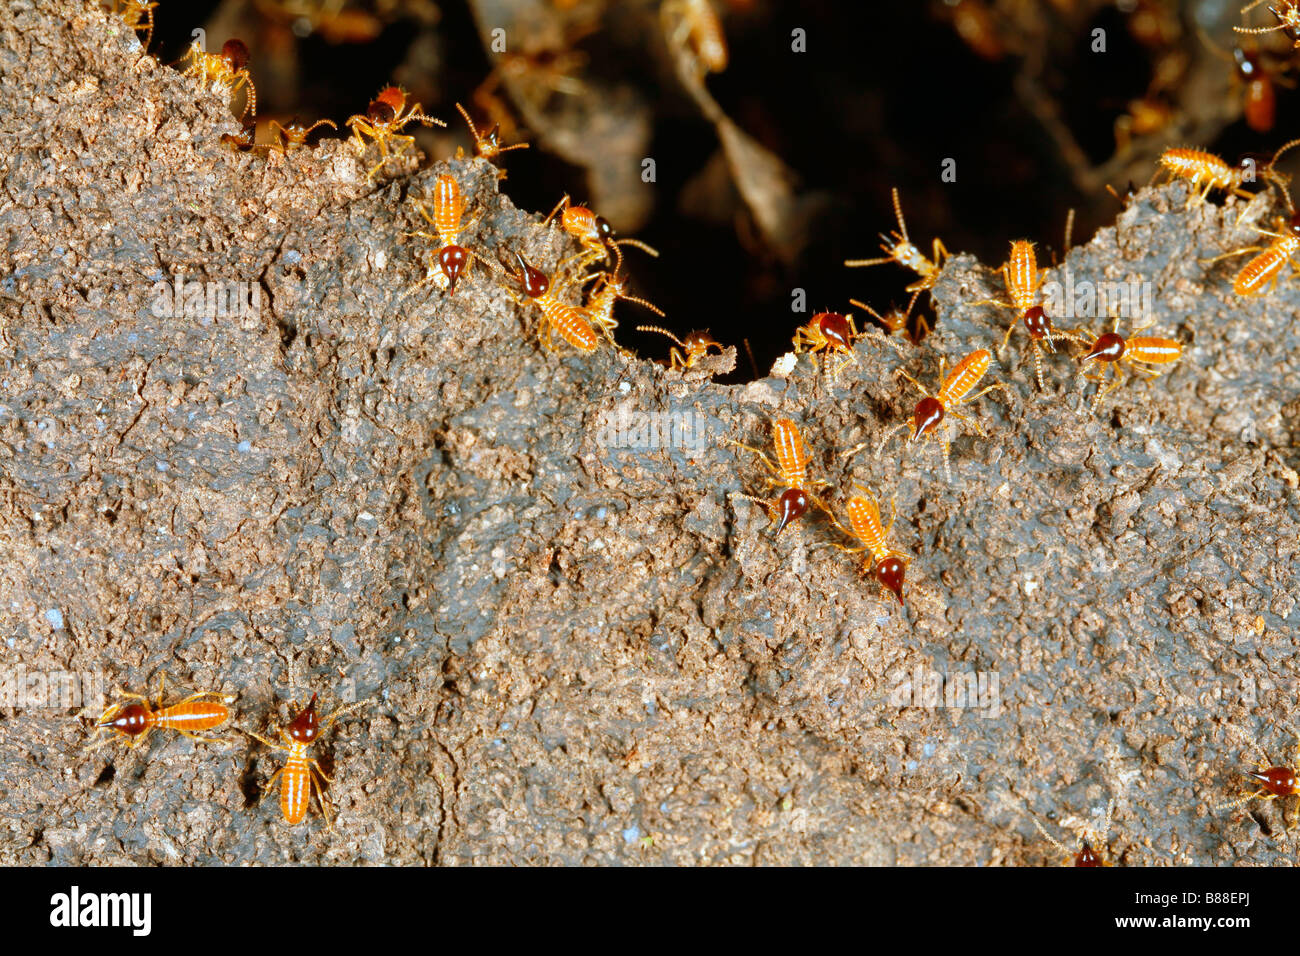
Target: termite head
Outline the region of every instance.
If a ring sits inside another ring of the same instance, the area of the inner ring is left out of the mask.
[[[112,715],[100,720],[97,726],[111,729],[131,737],[137,736],[145,731],[148,725],[148,710],[143,703],[133,702],[117,709]]]
[[[696,330],[687,334],[683,341],[683,347],[691,354],[707,354],[708,349],[716,348],[720,351],[725,347],[711,336],[709,330]]]
[[[1023,318],[1027,330],[1033,339],[1041,339],[1046,338],[1051,343],[1052,322],[1042,306],[1036,305],[1025,311]]]
[[[902,559],[891,555],[878,562],[872,572],[880,584],[896,596],[900,604],[904,604],[902,590],[906,568],[906,564]]]
[[[1103,866],[1103,862],[1101,858],[1093,849],[1087,840],[1083,839],[1079,850],[1075,857],[1074,864],[1075,867],[1098,867]]]
[[[848,320],[844,314],[832,312],[816,314],[813,319],[826,339],[839,347],[847,349],[851,346],[851,330]]]
[[[467,265],[469,254],[464,247],[455,244],[444,246],[437,254],[442,271],[449,281],[449,294],[454,294],[457,281]]]
[[[245,43],[238,39],[228,39],[222,46],[221,57],[233,72],[239,72],[247,66],[250,56],[249,51]]]
[[[550,281],[546,274],[527,263],[521,254],[515,253],[520,266],[520,270],[516,277],[521,284],[526,295],[532,298],[537,298],[546,294],[550,287]]]
[[[296,743],[310,743],[315,740],[319,732],[319,720],[316,708],[317,695],[313,693],[311,700],[285,728],[289,737]]]
[[[1253,779],[1269,793],[1274,796],[1289,796],[1299,792],[1297,786],[1298,782],[1296,774],[1291,768],[1283,767],[1273,767],[1260,771],[1250,771],[1246,774]]]
[[[1085,357],[1083,361],[1094,360],[1109,362],[1116,362],[1121,358],[1125,350],[1126,340],[1116,332],[1107,332],[1098,337]]]
[[[594,220],[594,227],[597,235],[602,244],[607,244],[613,241],[615,234],[612,226],[605,217],[597,215]]]
[[[913,433],[910,440],[915,441],[936,428],[943,419],[945,412],[943,404],[936,398],[927,395],[917,403],[913,417]]]
[[[778,500],[779,521],[776,533],[780,534],[786,527],[805,513],[809,507],[809,502],[806,492],[797,488],[791,488],[782,493]]]

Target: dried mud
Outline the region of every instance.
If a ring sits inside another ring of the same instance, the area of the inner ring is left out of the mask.
[[[1034,864],[1060,861],[1026,815],[1070,825],[1117,798],[1110,850],[1124,864],[1254,864],[1286,858],[1278,806],[1211,812],[1236,793],[1248,736],[1276,753],[1293,743],[1284,722],[1296,690],[1297,418],[1300,400],[1295,285],[1252,301],[1232,296],[1231,265],[1196,261],[1248,242],[1264,201],[1185,208],[1179,186],[1143,192],[1068,263],[1076,280],[1151,280],[1158,330],[1187,344],[1184,360],[1156,382],[1130,379],[1093,418],[1069,357],[1048,357],[1048,393],[1037,393],[1019,330],[994,375],[1012,388],[982,398],[973,414],[990,435],[958,438],[948,484],[933,444],[842,458],[911,411],[897,368],[933,384],[938,360],[999,344],[1007,313],[963,304],[1002,291],[994,275],[967,256],[950,261],[935,292],[941,324],[926,348],[900,351],[867,337],[834,387],[805,358],[788,374],[728,388],[607,349],[592,356],[546,353],[498,278],[480,266],[451,298],[428,286],[404,295],[425,272],[413,198],[449,169],[484,212],[467,240],[489,254],[515,246],[548,267],[573,249],[498,192],[494,170],[478,160],[443,162],[374,187],[352,147],[340,141],[271,158],[231,153],[218,139],[237,127],[218,97],[142,55],[130,32],[83,4],[6,4],[0,53],[0,310],[10,343],[0,346],[0,661],[34,671],[103,671],[110,685],[238,692],[236,725],[264,733],[312,689],[325,699],[373,698],[324,738],[337,826],[286,826],[258,793],[280,759],[237,733],[226,749],[159,733],[141,750],[82,751],[89,725],[72,710],[0,708],[0,861],[11,863],[707,863]],[[777,539],[761,510],[731,495],[761,488],[760,466],[720,438],[766,444],[768,418],[780,413],[804,425],[816,477],[841,492],[855,479],[898,501],[897,545],[914,555],[902,613],[836,549],[826,522],[811,517]],[[179,274],[198,281],[251,281],[262,290],[261,315],[210,320],[155,317],[152,287]],[[889,691],[914,671],[998,674],[1000,708],[898,707]],[[621,447],[602,428],[618,411],[696,415],[706,441],[653,450]]]

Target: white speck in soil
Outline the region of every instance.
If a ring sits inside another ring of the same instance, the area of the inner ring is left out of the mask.
[[[44,616],[48,623],[57,630],[64,628],[64,619],[61,611],[57,608],[51,608],[44,611]]]

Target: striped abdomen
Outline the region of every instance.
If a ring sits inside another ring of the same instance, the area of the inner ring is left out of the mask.
[[[1165,364],[1175,362],[1181,357],[1182,346],[1178,341],[1160,337],[1137,336],[1128,338],[1125,345],[1125,357],[1130,361],[1154,364]]]
[[[881,522],[878,505],[873,501],[863,496],[856,495],[849,498],[845,504],[850,528],[856,537],[865,544],[877,560],[888,554],[883,526]]]
[[[152,723],[156,726],[176,729],[191,732],[213,728],[227,721],[230,715],[227,706],[219,701],[211,700],[200,700],[175,705],[158,710],[153,714]]]
[[[290,750],[288,758],[281,771],[280,807],[285,821],[291,825],[300,822],[306,815],[309,807],[312,783],[311,777],[312,769],[305,744],[295,744]]]
[[[1038,271],[1033,243],[1025,240],[1012,242],[1009,259],[1004,268],[1004,278],[1009,296],[1016,310],[1022,314],[1034,305],[1038,288]]]
[[[464,209],[464,201],[457,182],[452,176],[443,174],[438,177],[435,184],[435,192],[433,222],[443,245],[456,245],[459,237]]]
[[[945,406],[953,406],[961,403],[985,375],[991,363],[991,352],[982,349],[971,353],[960,361],[948,374],[943,381],[937,399]]]
[[[1227,190],[1232,189],[1236,184],[1235,172],[1223,159],[1211,153],[1201,150],[1189,148],[1175,148],[1166,151],[1159,159],[1160,165],[1173,176],[1189,180],[1199,185],[1212,185],[1216,188]]]
[[[551,329],[572,346],[584,352],[592,352],[598,347],[600,338],[586,309],[548,298],[536,300],[542,310],[545,321]]]
[[[1269,284],[1276,279],[1282,268],[1293,254],[1300,250],[1300,236],[1292,235],[1275,240],[1271,245],[1248,262],[1238,273],[1234,279],[1233,287],[1236,294],[1243,296],[1258,294]]]
[[[772,422],[774,452],[777,466],[784,482],[791,488],[803,488],[807,477],[807,452],[797,426],[792,420],[783,418]]]

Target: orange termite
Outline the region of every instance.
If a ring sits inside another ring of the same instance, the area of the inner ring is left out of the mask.
[[[907,308],[909,313],[916,298],[921,291],[933,288],[941,269],[941,261],[950,255],[939,238],[933,239],[932,250],[933,260],[927,259],[909,238],[897,187],[892,189],[892,200],[900,230],[887,236],[881,233],[883,257],[871,259],[845,260],[845,267],[863,267],[895,262],[915,272],[922,278],[907,287],[906,291],[914,293],[912,301]]]
[[[500,124],[496,123],[484,133],[480,133],[467,111],[460,103],[456,103],[456,108],[465,121],[475,142],[475,150],[478,157],[491,160],[508,151],[530,148],[526,141],[506,146],[500,146]]]
[[[407,93],[399,87],[389,86],[382,89],[371,102],[365,114],[354,114],[345,123],[351,128],[359,150],[364,152],[366,145],[364,136],[368,136],[380,147],[381,161],[367,173],[369,179],[392,158],[414,145],[415,137],[400,133],[409,123],[417,121],[426,126],[446,126],[445,122],[424,114],[418,102],[407,106]],[[388,144],[394,141],[404,144],[390,155]]]
[[[723,72],[727,67],[729,58],[725,35],[721,21],[708,0],[666,0],[661,7],[661,16],[672,45],[678,47],[685,45],[693,55],[700,74]],[[677,24],[673,27],[671,20],[677,18]]]
[[[539,333],[543,346],[550,350],[554,349],[551,338],[552,334],[556,334],[581,352],[594,352],[600,343],[600,334],[596,329],[589,309],[562,301],[559,297],[560,288],[552,286],[550,277],[527,262],[521,254],[515,253],[521,270],[516,273],[508,273],[515,281],[519,282],[525,295],[541,310],[543,318]]]
[[[808,489],[808,455],[806,446],[796,424],[791,419],[781,418],[772,420],[773,450],[774,460],[760,449],[727,439],[728,443],[756,454],[772,473],[766,477],[769,484],[784,489],[774,502],[745,494],[737,496],[761,505],[772,519],[778,521],[777,535],[808,510],[810,502],[817,502],[816,496]]]
[[[707,330],[689,332],[683,340],[669,330],[659,326],[637,326],[637,331],[658,333],[672,340],[678,347],[671,348],[668,364],[669,370],[680,371],[689,370],[708,355],[711,349],[717,348],[719,355],[724,349],[723,344],[714,339]]]
[[[137,32],[145,29],[145,38],[142,44],[143,48],[147,50],[154,30],[154,9],[158,6],[158,2],[143,2],[143,0],[114,0],[113,8],[115,13],[121,16],[127,27]]]
[[[96,733],[107,731],[112,735],[97,742],[91,741],[86,750],[96,749],[117,739],[127,739],[132,749],[144,741],[155,727],[174,730],[187,737],[209,743],[218,743],[217,739],[201,736],[196,732],[215,728],[230,718],[229,704],[235,699],[235,695],[216,692],[201,692],[193,694],[168,707],[161,707],[164,679],[161,677],[157,697],[159,707],[154,707],[146,696],[119,690],[119,696],[129,698],[131,702],[115,704],[106,709],[96,722]]]
[[[1087,380],[1099,382],[1099,387],[1089,410],[1094,414],[1102,399],[1119,385],[1118,366],[1121,361],[1127,362],[1150,378],[1158,377],[1162,372],[1147,366],[1169,364],[1177,361],[1182,355],[1182,345],[1176,340],[1161,337],[1141,336],[1124,337],[1118,334],[1118,316],[1112,331],[1094,337],[1085,331],[1081,332],[1090,347],[1082,362],[1106,363],[1103,371],[1097,376],[1084,375]],[[1112,381],[1103,388],[1100,384],[1108,377],[1105,368],[1109,369]],[[1150,323],[1136,330],[1149,327]]]
[[[615,239],[613,227],[605,218],[596,214],[588,207],[571,204],[570,198],[566,193],[542,223],[547,225],[559,214],[562,228],[577,240],[587,254],[588,261],[603,256],[608,264],[610,252],[615,255],[614,272],[621,271],[622,263],[621,246],[629,245],[642,250],[653,257],[658,257],[658,251],[644,242],[632,238]]]
[[[812,316],[808,323],[797,329],[793,341],[795,353],[800,354],[806,351],[813,355],[822,354],[824,367],[829,364],[830,354],[835,353],[846,356],[833,369],[830,376],[833,383],[845,366],[857,361],[852,346],[859,335],[852,316],[834,312],[822,312]]]
[[[407,233],[412,236],[419,236],[436,241],[440,247],[435,255],[439,270],[435,271],[431,261],[426,276],[414,288],[427,282],[433,282],[441,288],[448,288],[448,294],[454,294],[457,282],[469,265],[471,259],[480,257],[459,243],[461,233],[468,227],[463,223],[465,204],[457,179],[444,173],[435,179],[434,210],[432,218],[423,204],[416,202],[416,208],[435,231],[435,235],[422,231]]]
[[[1159,157],[1156,177],[1163,171],[1172,178],[1186,179],[1191,185],[1188,206],[1205,200],[1211,190],[1218,189],[1248,199],[1253,195],[1240,187],[1245,183],[1252,180],[1256,172],[1254,162],[1247,160],[1233,168],[1217,155],[1196,148],[1170,148]],[[1277,160],[1300,140],[1292,140],[1280,147],[1267,164],[1258,169],[1258,175],[1283,188],[1287,182],[1274,170]]]
[[[1008,327],[999,349],[999,355],[1004,351],[1016,327],[1022,320],[1029,335],[1037,383],[1040,390],[1045,390],[1043,370],[1043,349],[1055,351],[1055,337],[1078,341],[1078,335],[1071,331],[1055,329],[1048,314],[1038,302],[1042,278],[1047,270],[1038,268],[1034,244],[1027,240],[1012,241],[1008,260],[1000,267],[1010,302],[984,299],[971,305],[977,305],[989,302],[1013,309],[1017,316]]]
[[[297,147],[305,145],[310,134],[319,127],[328,126],[332,129],[337,129],[337,125],[332,120],[326,119],[319,120],[309,126],[305,126],[297,117],[293,117],[287,125],[282,125],[274,120],[270,121],[269,127],[275,139],[273,146],[287,155],[291,147]]]
[[[1035,818],[1030,818],[1041,835],[1047,840],[1065,857],[1072,858],[1073,867],[1102,867],[1111,865],[1106,857],[1105,848],[1113,817],[1114,799],[1108,803],[1102,827],[1097,831],[1086,827],[1079,828],[1077,847],[1073,852],[1050,835]]]
[[[979,349],[962,358],[945,377],[942,373],[939,391],[933,395],[913,377],[901,369],[899,373],[926,396],[917,403],[910,422],[903,422],[887,430],[877,448],[877,458],[891,434],[910,425],[912,429],[911,442],[921,440],[933,434],[938,435],[941,444],[945,476],[951,482],[950,460],[950,441],[937,430],[947,415],[970,423],[982,438],[985,433],[977,422],[957,411],[959,405],[967,404],[994,390],[1006,390],[1005,384],[997,383],[971,394],[986,374],[992,362],[992,354],[987,350]],[[863,443],[850,450],[845,457],[850,457],[865,447]]]
[[[863,565],[863,573],[875,578],[884,590],[894,595],[900,604],[904,603],[902,587],[906,570],[910,557],[907,553],[890,547],[889,540],[897,514],[896,501],[891,504],[892,515],[888,526],[882,523],[878,501],[866,488],[855,484],[855,490],[862,492],[849,497],[844,506],[849,523],[845,526],[828,510],[828,515],[837,528],[850,537],[860,542],[862,546],[851,548],[835,545],[848,553],[868,552],[870,560]]]
[[[363,701],[340,707],[323,720],[319,718],[316,711],[317,696],[314,692],[310,701],[279,734],[282,743],[278,744],[250,731],[245,732],[271,749],[286,752],[288,756],[284,764],[276,770],[264,788],[267,793],[274,786],[276,779],[280,778],[280,808],[286,824],[295,825],[307,815],[311,794],[315,793],[327,826],[332,826],[322,784],[330,781],[316,760],[309,756],[309,751],[320,735],[344,714],[368,703]]]
[[[1269,27],[1249,28],[1251,27],[1233,26],[1235,31],[1246,34],[1261,34],[1278,31],[1285,31],[1293,43],[1294,49],[1300,49],[1300,3],[1295,0],[1275,0],[1268,8],[1278,22],[1274,25]],[[1243,17],[1252,10],[1262,4],[1266,0],[1254,0],[1240,11]]]
[[[646,300],[627,293],[627,281],[626,277],[610,273],[596,273],[595,276],[601,280],[600,285],[595,288],[589,297],[586,307],[593,324],[614,344],[612,331],[618,324],[613,315],[614,308],[617,301],[622,300],[637,304],[664,318],[664,312]]]
[[[204,51],[200,40],[196,39],[180,62],[190,61],[183,74],[197,76],[203,85],[218,84],[232,97],[241,87],[245,89],[245,107],[241,116],[256,115],[256,91],[247,68],[250,56],[248,48],[241,40],[232,38],[224,42],[220,54],[211,54]]]

